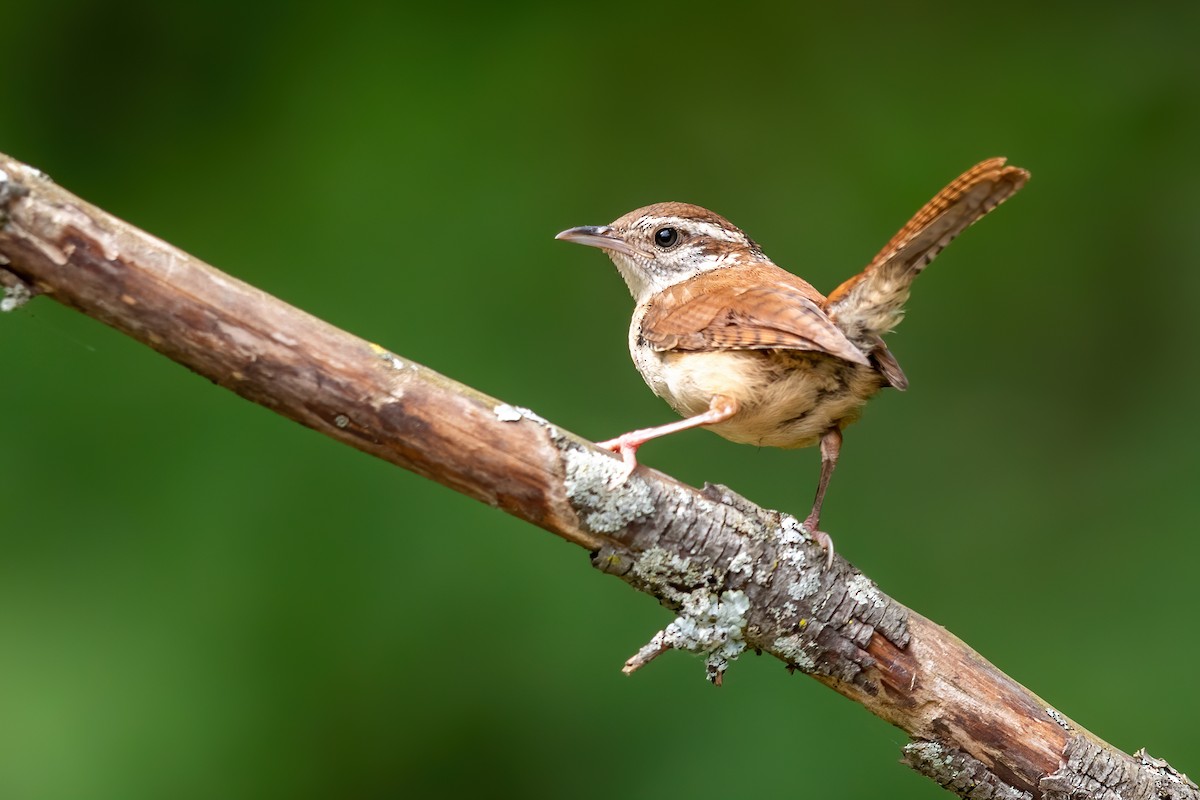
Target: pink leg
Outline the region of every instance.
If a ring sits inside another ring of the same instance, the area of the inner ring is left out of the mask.
[[[701,414],[672,423],[654,427],[632,431],[613,439],[597,443],[599,447],[620,453],[624,462],[625,468],[620,483],[624,482],[637,466],[636,452],[640,446],[653,439],[696,427],[715,424],[727,420],[737,413],[739,406],[735,399],[720,395],[712,397],[709,409]]]
[[[813,538],[825,548],[827,553],[826,569],[833,564],[834,549],[831,538],[825,533],[819,530],[821,509],[831,476],[837,463],[843,439],[840,429],[832,428],[822,435],[820,443],[822,462],[819,482],[812,510],[803,524]]]

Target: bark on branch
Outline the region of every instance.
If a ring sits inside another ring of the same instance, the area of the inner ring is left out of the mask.
[[[746,649],[760,650],[813,677],[905,731],[913,741],[905,747],[905,762],[965,798],[1200,798],[1194,782],[1142,751],[1130,757],[1107,744],[1011,679],[944,629],[898,603],[840,557],[824,571],[824,554],[793,517],[758,507],[719,485],[697,490],[645,467],[619,485],[620,459],[528,411],[500,402],[289,306],[71,195],[36,170],[0,153],[0,280],[6,295],[0,310],[10,310],[33,295],[45,295],[116,328],[211,380],[312,429],[521,517],[588,550],[594,566],[657,598],[678,616],[627,662],[626,671],[635,670],[669,648],[703,654],[710,679],[719,684],[729,663]]]

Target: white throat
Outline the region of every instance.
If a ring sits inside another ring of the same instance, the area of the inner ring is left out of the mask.
[[[653,261],[649,269],[622,253],[608,250],[608,254],[627,285],[636,303],[641,304],[646,302],[655,295],[670,287],[706,272],[737,265],[741,260],[740,254],[731,252],[718,257],[708,257],[692,259],[687,265],[673,264],[662,269],[653,269]]]

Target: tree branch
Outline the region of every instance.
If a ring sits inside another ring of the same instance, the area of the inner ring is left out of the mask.
[[[224,387],[312,429],[525,519],[588,550],[594,566],[657,598],[678,616],[625,664],[630,673],[670,648],[702,653],[710,679],[719,684],[730,661],[747,649],[766,652],[834,689],[905,731],[914,741],[905,748],[905,762],[965,798],[1200,798],[1196,785],[1165,763],[1143,753],[1127,756],[1087,731],[1004,674],[947,631],[892,599],[840,557],[824,571],[824,554],[792,516],[762,509],[719,485],[696,490],[645,467],[620,484],[621,460],[529,411],[500,402],[308,315],[89,205],[26,165],[0,154],[0,280],[6,295],[0,309],[10,310],[34,295],[45,295],[116,328]]]

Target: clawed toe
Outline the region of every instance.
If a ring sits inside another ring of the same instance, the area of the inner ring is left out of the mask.
[[[819,545],[826,551],[826,556],[824,569],[827,570],[831,568],[833,563],[835,552],[834,545],[831,537],[826,533],[817,529],[807,521],[803,525],[809,532],[810,538]]]
[[[623,462],[621,470],[613,476],[609,483],[610,488],[620,487],[626,483],[638,465],[636,454],[638,448],[643,442],[630,438],[627,434],[616,438],[597,443],[598,447],[620,454]]]

